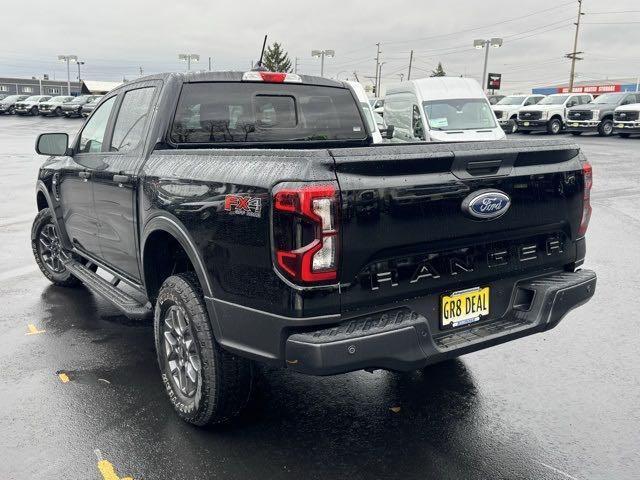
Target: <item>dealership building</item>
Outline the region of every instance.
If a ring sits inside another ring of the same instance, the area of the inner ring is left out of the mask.
[[[0,94],[39,95],[68,95],[68,86],[66,80],[51,80],[47,78],[39,78],[33,77],[29,79],[0,77]],[[74,96],[82,94],[104,94],[121,84],[120,82],[108,82],[87,80],[79,82],[70,82],[70,94]]]
[[[632,92],[639,91],[640,78],[627,78],[623,79],[616,79],[581,81],[575,82],[573,88],[573,93],[587,93],[595,95],[599,95],[604,93],[617,92]],[[568,93],[569,89],[568,84],[561,84],[561,85],[533,88],[531,93],[547,95],[559,93]]]

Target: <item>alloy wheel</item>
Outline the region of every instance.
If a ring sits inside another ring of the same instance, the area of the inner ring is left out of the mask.
[[[193,397],[197,390],[201,368],[200,359],[195,340],[190,323],[183,309],[177,305],[173,305],[167,311],[164,318],[163,329],[165,359],[174,384],[181,394],[187,397]]]
[[[66,257],[59,238],[56,227],[53,223],[48,223],[41,229],[38,240],[38,247],[40,256],[48,269],[57,274],[64,272],[66,268],[63,263]]]

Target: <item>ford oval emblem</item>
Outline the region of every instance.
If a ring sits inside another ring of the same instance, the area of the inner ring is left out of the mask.
[[[498,190],[487,189],[475,192],[465,198],[462,204],[462,208],[463,212],[474,218],[484,220],[490,220],[498,218],[505,214],[508,210],[511,204],[511,198],[505,193]]]

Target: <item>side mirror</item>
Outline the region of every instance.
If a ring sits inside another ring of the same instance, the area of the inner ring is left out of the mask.
[[[68,134],[64,133],[45,133],[39,135],[37,139],[35,149],[38,154],[50,156],[58,156],[69,155],[68,138]]]
[[[394,135],[394,131],[395,127],[392,125],[388,125],[386,129],[382,132],[385,139],[392,139]]]

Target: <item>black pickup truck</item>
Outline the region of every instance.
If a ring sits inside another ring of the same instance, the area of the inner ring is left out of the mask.
[[[553,328],[571,310],[593,296],[597,276],[580,268],[585,256],[585,235],[590,217],[591,167],[575,144],[557,140],[373,145],[355,94],[347,83],[299,75],[251,71],[246,73],[168,74],[143,78],[117,88],[102,99],[73,142],[63,133],[43,134],[37,139],[36,152],[50,156],[40,168],[36,196],[38,211],[30,237],[35,258],[45,276],[58,286],[84,285],[133,318],[153,318],[158,360],[166,391],[180,418],[198,425],[227,421],[239,412],[250,397],[254,360],[312,375],[330,375],[362,369],[409,370]]]

